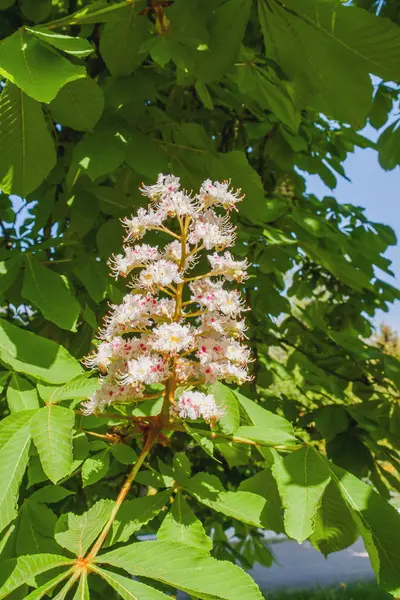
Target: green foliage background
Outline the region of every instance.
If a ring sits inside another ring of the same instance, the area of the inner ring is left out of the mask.
[[[345,4],[335,0],[187,0],[141,2],[0,0],[0,218],[0,383],[3,388],[0,431],[0,526],[3,533],[0,598],[43,598],[56,588],[53,598],[112,598],[160,598],[180,588],[195,598],[260,598],[256,585],[231,562],[247,568],[257,561],[269,566],[272,558],[258,529],[281,531],[300,541],[308,538],[324,555],[349,546],[361,533],[382,588],[400,595],[399,516],[388,500],[399,490],[400,366],[396,353],[386,354],[382,344],[370,343],[374,313],[399,298],[399,292],[379,277],[379,272],[392,273],[384,250],[397,242],[390,226],[370,222],[360,207],[306,194],[303,173],[317,174],[333,190],[338,176],[347,177],[342,164],[355,147],[376,148],[382,168],[391,169],[400,163],[399,120],[386,124],[397,97],[400,78],[400,13],[396,4],[361,0]],[[159,404],[150,401],[145,409],[123,409],[112,418],[81,417],[78,406],[97,383],[82,370],[78,360],[87,353],[109,302],[119,302],[124,288],[109,278],[105,260],[120,248],[123,231],[119,220],[142,205],[138,184],[153,182],[159,172],[174,172],[190,190],[206,179],[230,179],[247,194],[237,215],[239,256],[248,256],[252,266],[246,285],[254,379],[237,393],[222,386],[217,394],[229,407],[229,420],[212,440],[206,429],[173,436],[166,447],[157,446],[138,477],[105,544],[114,548],[100,555],[87,581],[84,568],[77,588],[69,588],[73,556],[83,557],[109,518],[117,492],[141,445],[141,435],[126,417],[158,414]],[[376,145],[357,132],[368,122],[383,131]],[[138,531],[158,534],[157,541],[132,543]],[[19,212],[12,209],[13,194],[23,198]],[[252,443],[241,444],[229,439],[232,435]],[[370,73],[382,81],[373,88]],[[235,542],[225,533],[233,526]],[[127,578],[125,572],[138,576],[140,582]]]

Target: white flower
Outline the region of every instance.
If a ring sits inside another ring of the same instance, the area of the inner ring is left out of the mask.
[[[228,291],[223,288],[223,281],[218,281],[214,282],[208,278],[191,283],[190,286],[192,293],[192,300],[211,311],[220,311],[225,315],[231,317],[236,317],[241,311],[246,310],[240,294],[237,290]]]
[[[124,385],[134,385],[140,383],[148,385],[161,382],[165,380],[168,377],[169,371],[168,365],[164,358],[159,355],[153,354],[146,354],[134,359],[127,361],[125,371],[119,375],[119,381]]]
[[[192,277],[184,276],[198,262],[204,250],[222,250],[234,243],[235,227],[231,224],[228,211],[220,215],[212,208],[231,210],[241,198],[238,192],[231,190],[228,182],[204,182],[198,195],[193,196],[180,189],[179,177],[160,174],[155,185],[142,187],[142,193],[151,200],[147,209],[139,208],[136,215],[122,220],[128,232],[122,254],[111,257],[110,264],[114,277],[127,277],[134,268],[139,270],[129,284],[133,291],[125,296],[120,304],[112,305],[99,336],[102,340],[94,352],[86,358],[86,365],[101,372],[99,388],[84,405],[85,414],[103,411],[109,404],[129,402],[144,396],[148,385],[160,383],[171,393],[175,394],[177,385],[185,390],[171,407],[171,413],[181,418],[202,419],[210,423],[221,418],[225,411],[217,405],[214,396],[187,388],[217,381],[226,381],[240,384],[248,380],[247,365],[250,360],[250,350],[238,340],[244,339],[246,326],[240,314],[246,309],[239,291],[224,288],[227,282],[241,282],[246,278],[247,260],[235,260],[230,252],[206,254],[212,271],[203,275],[197,273]],[[149,230],[161,231],[172,240],[163,247],[135,243]],[[171,225],[162,225],[166,219],[176,221]],[[192,294],[188,300],[187,286]]]
[[[223,256],[217,254],[217,253],[207,256],[212,268],[212,275],[222,275],[229,281],[235,280],[239,283],[248,277],[246,271],[249,266],[247,260],[239,261],[235,261],[229,251],[226,251]]]
[[[162,259],[151,264],[140,272],[137,282],[140,287],[153,290],[157,288],[166,287],[173,283],[181,283],[183,280],[179,271],[179,267],[173,262]]]
[[[126,277],[133,269],[147,265],[150,262],[160,258],[160,254],[157,247],[153,247],[146,244],[136,245],[133,248],[129,246],[124,247],[125,255],[120,254],[113,256],[109,263],[110,266],[115,278],[119,276]]]
[[[212,332],[216,332],[218,333],[242,338],[246,329],[246,325],[245,320],[236,320],[228,317],[217,312],[212,312],[206,311],[204,315],[201,316],[201,325],[199,331],[202,335]]]
[[[159,204],[160,210],[165,212],[169,216],[178,216],[180,217],[189,215],[194,216],[196,209],[196,205],[192,198],[186,194],[182,191],[176,191],[164,196],[161,200]]]
[[[201,242],[208,251],[214,247],[223,248],[233,245],[235,238],[235,227],[230,222],[228,216],[222,217],[218,216],[211,208],[203,213],[200,213],[197,219],[193,220],[189,233],[189,241],[192,245]]]
[[[136,387],[120,385],[114,383],[107,378],[100,380],[101,387],[90,396],[88,401],[82,403],[84,409],[83,411],[85,415],[99,413],[112,403],[123,402],[130,398],[139,398],[142,394],[141,389]]]
[[[137,216],[130,219],[126,218],[122,220],[122,222],[128,233],[127,240],[133,240],[142,238],[147,231],[160,226],[165,218],[165,214],[160,211],[156,212],[152,210],[147,211],[143,208],[139,208]]]
[[[105,326],[101,333],[100,337],[105,340],[110,340],[114,336],[129,332],[136,329],[142,329],[150,325],[149,312],[157,302],[152,295],[148,293],[144,295],[131,293],[124,296],[122,303],[119,305],[113,305],[110,314],[105,319]]]
[[[195,420],[201,418],[208,422],[217,421],[225,414],[225,410],[217,405],[214,396],[210,394],[207,395],[201,392],[193,391],[185,391],[179,398],[172,408],[172,413],[183,419],[188,419]]]
[[[180,178],[172,175],[167,175],[159,174],[155,185],[147,186],[143,185],[141,189],[142,194],[148,197],[152,200],[157,200],[159,197],[168,196],[173,193],[178,191],[180,188]]]
[[[194,337],[189,326],[173,322],[174,323],[165,323],[154,329],[151,340],[152,348],[159,352],[173,355],[179,353],[177,352],[185,351],[192,347],[194,343]]]
[[[240,189],[235,192],[229,189],[230,183],[229,181],[221,182],[213,182],[207,178],[201,186],[200,191],[199,198],[203,205],[206,207],[213,205],[219,205],[228,210],[235,208],[237,203],[243,199],[243,196],[240,196]]]
[[[213,362],[209,362],[203,366],[203,372],[206,382],[211,383],[215,381],[225,380],[225,381],[241,385],[250,379],[245,367],[239,366],[229,361],[217,361]]]

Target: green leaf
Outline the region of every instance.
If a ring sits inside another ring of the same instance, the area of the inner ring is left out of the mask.
[[[253,494],[257,494],[264,498],[268,501],[268,519],[274,526],[274,531],[281,533],[284,532],[283,515],[282,504],[277,485],[270,468],[266,468],[252,476],[242,481],[238,489],[241,492],[250,492]]]
[[[74,596],[74,600],[90,600],[90,594],[87,579],[87,571],[83,570],[80,577],[78,587]]]
[[[50,30],[43,27],[39,27],[35,28],[25,28],[28,31],[40,40],[64,52],[77,57],[83,58],[92,53],[94,49],[87,40],[79,37],[73,37]]]
[[[99,574],[102,578],[114,588],[123,600],[166,600],[171,597],[155,589],[142,583],[106,570],[95,567],[94,572]]]
[[[31,439],[29,427],[25,422],[32,417],[32,411],[24,411],[10,416],[8,422],[3,425],[0,430],[0,434],[2,438],[8,429],[9,435],[8,440],[4,440],[0,454],[0,532],[16,517],[17,513],[16,501],[17,502],[19,488],[29,459],[29,451],[31,443]]]
[[[359,536],[359,531],[350,509],[346,504],[337,486],[331,481],[326,488],[322,497],[321,505],[316,515],[314,531],[310,537],[311,542],[325,557],[331,553],[342,550],[355,543]]]
[[[321,503],[322,495],[330,480],[329,470],[319,457],[317,452],[310,447],[306,447],[288,455],[283,459],[277,459],[272,469],[285,510],[284,518],[286,534],[301,543],[311,535],[314,529],[316,513]]]
[[[80,173],[86,173],[92,181],[113,171],[119,167],[125,159],[126,155],[126,142],[119,133],[109,129],[97,129],[93,133],[87,136],[74,147],[73,156],[68,177],[72,186]]]
[[[269,444],[291,444],[297,441],[294,435],[292,424],[284,418],[265,409],[236,391],[234,392],[240,404],[255,427],[245,426],[240,427],[236,433],[238,437],[246,437],[255,441],[263,442]]]
[[[53,511],[44,504],[35,502],[32,497],[25,500],[19,511],[17,526],[16,551],[17,555],[34,554],[39,554],[43,552],[53,552],[58,553],[60,549],[54,540],[54,529],[57,518]]]
[[[110,458],[109,452],[107,447],[107,449],[99,453],[94,456],[87,458],[83,464],[82,469],[82,482],[84,488],[97,482],[105,476],[109,468]]]
[[[24,556],[7,560],[1,562],[0,569],[0,599],[6,598],[12,592],[22,585],[27,581],[40,574],[60,566],[68,565],[72,564],[72,560],[65,557],[51,554],[39,554],[37,555]]]
[[[22,290],[22,295],[41,311],[45,318],[53,322],[60,327],[72,331],[76,331],[76,323],[81,310],[80,305],[71,292],[68,283],[66,279],[54,271],[46,267],[32,256],[27,256],[24,282]],[[51,295],[47,291],[51,289]]]
[[[399,148],[400,134],[400,120],[397,120],[383,131],[378,141],[379,158],[379,162],[382,168],[386,170],[393,170],[400,162],[400,152]]]
[[[173,458],[173,466],[174,476],[179,483],[186,481],[191,475],[191,465],[190,461],[187,456],[184,452],[175,452]]]
[[[214,445],[212,441],[209,436],[203,434],[203,431],[199,429],[198,430],[189,426],[187,423],[184,423],[184,427],[186,432],[190,435],[199,447],[203,449],[206,454],[218,462],[220,462],[214,456]]]
[[[227,434],[234,434],[238,429],[240,422],[240,416],[237,398],[232,390],[227,386],[217,381],[212,387],[212,392],[218,405],[224,409],[225,413],[223,417],[219,420],[219,424],[223,432]]]
[[[290,1],[285,6],[273,1],[259,0],[259,14],[264,36],[267,55],[278,63],[283,70],[293,79],[297,92],[304,104],[308,103],[318,110],[361,127],[371,104],[371,93],[372,89],[367,68],[363,65],[354,42],[350,36],[341,40],[338,20],[345,21],[348,25],[352,21],[350,9],[342,7],[333,2],[320,2],[316,0],[300,0],[294,7]],[[357,9],[358,13],[365,12]]]
[[[52,405],[48,405],[36,412],[31,422],[31,431],[33,440],[38,451],[43,469],[46,474],[53,483],[57,483],[61,479],[69,474],[72,464],[72,441],[75,416],[72,410],[60,406]]]
[[[223,442],[219,441],[215,441],[214,444],[215,448],[220,452],[228,464],[229,468],[233,468],[235,466],[243,466],[248,465],[251,461],[251,446],[244,444],[236,443],[228,441]]]
[[[168,158],[162,146],[154,139],[137,131],[131,132],[127,151],[126,162],[131,168],[141,175],[151,178],[156,178],[160,172],[165,172],[168,168]]]
[[[53,40],[55,36],[59,38],[58,34],[49,34],[26,28],[21,28],[11,36],[4,39],[0,44],[0,73],[21,89],[29,96],[40,102],[48,103],[55,98],[60,88],[67,83],[85,76],[85,69],[72,63],[35,36],[46,37],[46,41]]]
[[[131,208],[131,202],[128,196],[127,196],[120,190],[113,187],[103,185],[101,186],[93,186],[88,189],[100,202],[100,208],[103,213],[114,216],[124,216]]]
[[[395,596],[400,594],[400,569],[398,540],[400,533],[400,516],[397,510],[370,487],[351,474],[327,462],[333,482],[338,488],[343,498],[350,509],[358,525],[380,586]]]
[[[0,423],[0,451],[13,435],[19,432],[19,430],[23,428],[30,423],[31,420],[36,411],[34,410],[25,410],[10,415],[2,419]]]
[[[338,434],[346,431],[350,423],[350,419],[348,414],[344,407],[339,405],[328,405],[320,409],[316,415],[314,420],[317,428],[323,437],[325,437],[328,442],[334,438]]]
[[[95,540],[109,519],[114,503],[110,500],[100,500],[82,515],[76,515],[72,513],[63,514],[57,522],[55,530],[55,540],[62,546],[74,554],[79,557],[83,557],[89,548]]]
[[[92,376],[92,373],[85,373],[73,379],[62,386],[55,386],[40,384],[38,384],[37,388],[41,398],[47,403],[55,404],[64,400],[82,399],[87,399],[98,387],[98,379]]]
[[[300,112],[295,106],[292,98],[281,80],[270,70],[263,69],[250,62],[237,67],[237,71],[236,80],[240,89],[243,93],[251,95],[257,102],[261,108],[270,110],[276,117],[294,131],[297,131],[300,123]]]
[[[45,503],[47,504],[56,503],[64,499],[69,496],[75,493],[61,486],[57,485],[49,485],[44,487],[43,487],[35,492],[30,496],[30,500],[32,500],[38,503]]]
[[[113,445],[112,445],[110,449],[112,454],[117,461],[125,465],[133,465],[136,461],[138,457],[135,451],[131,447],[126,444],[122,443],[118,443]]]
[[[24,197],[42,182],[56,164],[56,155],[52,138],[46,124],[40,104],[25,94],[9,81],[0,95],[0,126],[2,133],[0,140],[0,188],[5,193],[16,194]],[[16,267],[17,259],[10,259],[14,262],[8,265]],[[8,285],[12,284],[12,277],[8,276]]]
[[[244,199],[240,206],[240,214],[253,222],[259,223],[264,221],[265,194],[263,184],[259,175],[252,167],[249,163],[245,153],[240,151],[234,151],[221,154],[214,160],[213,167],[213,177],[222,180],[231,180],[234,187],[240,188],[247,193]]]
[[[273,418],[270,426],[240,426],[236,433],[236,437],[245,438],[262,444],[274,446],[279,445],[292,444],[297,442],[296,438],[288,433],[285,429],[274,428],[274,421]],[[271,413],[272,417],[278,417],[272,413]]]
[[[33,591],[29,595],[24,598],[24,600],[40,600],[44,597],[48,595],[56,586],[70,576],[72,572],[72,568],[58,575]]]
[[[389,91],[383,86],[379,86],[377,90],[374,99],[373,103],[372,108],[369,114],[369,119],[370,123],[375,129],[379,129],[384,126],[392,109],[393,101]]]
[[[44,20],[48,18],[52,8],[52,4],[51,0],[21,0],[21,10],[24,16],[28,19],[37,23]]]
[[[4,297],[5,292],[10,288],[19,274],[21,265],[23,261],[23,256],[17,254],[5,260],[0,262],[0,294]],[[1,123],[2,116],[1,100],[0,103],[0,125]],[[0,147],[0,153],[1,151],[1,145]],[[4,132],[3,126],[2,131]]]
[[[18,372],[22,372],[53,384],[60,384],[80,374],[82,369],[77,361],[61,346],[52,341],[39,336],[15,326],[0,318],[0,360],[14,369]]]
[[[192,547],[175,543],[154,541],[138,543],[112,551],[97,558],[98,562],[110,564],[124,569],[131,574],[152,578],[182,590],[191,595],[203,597],[210,596],[227,600],[261,600],[262,596],[258,588],[252,579],[237,566],[224,561],[219,561],[206,555],[197,549]]]
[[[206,553],[212,550],[212,541],[207,535],[200,520],[195,515],[187,502],[181,492],[178,492],[170,509],[157,533],[157,539],[160,541],[169,541],[176,542],[197,548]]]
[[[16,373],[13,373],[7,389],[7,402],[11,413],[27,410],[39,408],[39,404],[37,392],[34,386]]]
[[[156,516],[170,500],[171,490],[167,490],[151,496],[145,496],[126,501],[124,503],[120,509],[114,522],[109,536],[106,545],[110,546],[120,542],[126,542],[134,532],[139,530]]]
[[[274,522],[270,519],[269,504],[267,500],[259,495],[245,491],[238,491],[236,492],[226,491],[217,477],[209,474],[200,472],[195,475],[185,484],[184,489],[200,502],[216,511],[245,523],[266,529],[270,529],[274,530],[278,524]]]
[[[85,257],[84,262],[76,267],[73,272],[82,282],[86,288],[90,296],[96,303],[100,303],[104,299],[109,283],[109,273],[105,264],[98,261],[94,258]]]
[[[137,66],[141,63],[140,54],[140,48],[146,36],[148,28],[148,22],[145,14],[138,14],[136,6],[133,4],[117,11],[109,17],[102,33],[100,41],[100,52],[109,70],[114,77],[120,77],[126,75],[130,75]]]
[[[53,101],[49,104],[49,109],[55,122],[79,131],[92,131],[102,114],[104,107],[104,100],[103,93],[101,89],[94,80],[88,77],[71,82],[62,87]]]
[[[220,3],[212,10],[212,17],[209,24],[210,30],[210,40],[206,50],[198,53],[195,61],[194,72],[197,78],[204,82],[209,82],[221,79],[225,74],[231,70],[240,50],[241,45],[249,17],[251,6],[250,0],[227,0],[226,2]],[[229,36],[225,35],[229,30]]]

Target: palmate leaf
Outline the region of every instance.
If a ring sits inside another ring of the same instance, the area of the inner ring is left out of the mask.
[[[38,33],[42,38],[45,33],[35,30],[33,36],[33,30],[29,31],[25,28],[21,28],[11,36],[4,39],[0,45],[0,73],[19,87],[29,96],[40,102],[49,102],[53,100],[60,88],[68,82],[85,76],[85,68],[74,64],[36,37]],[[74,40],[77,38],[68,38]]]
[[[57,542],[71,552],[79,557],[83,557],[90,546],[103,528],[110,516],[114,503],[110,500],[100,500],[82,515],[76,515],[72,513],[68,513],[61,516],[56,525],[55,534],[55,538]]]
[[[72,564],[73,561],[63,556],[48,554],[39,554],[37,555],[29,555],[2,561],[0,565],[0,600],[6,597],[19,587],[37,575],[58,567]]]
[[[125,577],[109,571],[95,567],[94,572],[98,574],[108,583],[114,588],[123,600],[166,600],[171,597],[151,587],[130,578]],[[87,600],[84,596],[82,600]]]
[[[276,1],[259,0],[260,18],[265,39],[267,54],[279,64],[296,83],[296,89],[303,102],[309,102],[313,107],[337,118],[361,126],[371,106],[372,93],[369,72],[390,80],[397,80],[400,75],[400,28],[386,19],[382,19],[356,7],[346,7],[333,1],[309,0],[290,0],[283,5]]]
[[[400,553],[398,541],[400,534],[400,516],[397,510],[368,485],[362,482],[353,475],[325,461],[329,468],[333,483],[337,486],[343,498],[350,509],[358,525],[380,586],[395,596],[400,595]],[[324,460],[321,456],[320,460]]]
[[[284,520],[286,534],[301,543],[310,536],[314,529],[315,517],[321,502],[322,495],[330,480],[330,474],[327,465],[323,463],[314,449],[307,447],[287,455],[284,459],[277,457],[272,469],[285,510]]]
[[[19,487],[29,459],[29,451],[31,443],[31,438],[29,425],[29,421],[32,417],[34,411],[26,411],[13,414],[4,420],[0,431],[0,435],[3,441],[0,453],[0,532],[17,516],[16,503]],[[8,432],[8,439],[4,439]]]
[[[98,557],[97,562],[101,564],[105,563],[122,568],[131,574],[151,578],[175,587],[199,598],[220,598],[224,600],[261,600],[262,596],[257,586],[252,579],[237,566],[224,561],[219,561],[190,546],[167,542],[159,542],[143,542],[120,548]]]
[[[195,515],[181,492],[178,492],[170,509],[157,533],[157,539],[161,541],[171,541],[189,545],[207,553],[212,549],[212,541],[207,535],[200,520]]]
[[[41,311],[44,317],[48,320],[53,322],[61,328],[72,331],[76,331],[76,323],[81,310],[80,304],[72,293],[67,282],[63,277],[40,262],[31,256],[27,256],[26,263],[24,282],[22,290],[22,295]]]
[[[5,320],[0,319],[0,360],[10,366],[16,371],[30,375],[38,379],[54,384],[61,384],[82,373],[82,369],[77,360],[70,355],[67,350],[53,341],[24,330],[9,323]]]
[[[53,483],[57,483],[61,479],[69,474],[72,464],[72,447],[73,429],[75,418],[74,412],[70,409],[55,405],[47,405],[36,412],[31,422],[31,431],[33,440],[38,451],[43,469],[46,474]]]
[[[38,186],[49,173],[56,163],[56,155],[52,138],[46,124],[40,104],[28,96],[9,81],[0,96],[0,126],[2,133],[0,141],[0,187],[3,192],[16,194],[24,197]]]

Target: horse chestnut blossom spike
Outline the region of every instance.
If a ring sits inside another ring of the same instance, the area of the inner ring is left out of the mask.
[[[228,182],[205,181],[196,195],[181,189],[179,177],[160,174],[155,185],[142,185],[141,192],[150,202],[147,208],[141,207],[134,216],[122,220],[127,232],[122,252],[109,260],[112,277],[126,279],[128,289],[120,304],[112,305],[98,336],[97,348],[85,360],[86,366],[99,371],[99,388],[84,404],[85,414],[98,413],[113,405],[141,402],[155,397],[153,385],[164,399],[159,419],[163,428],[171,419],[203,420],[211,425],[225,415],[224,407],[217,404],[212,392],[212,384],[219,380],[239,385],[250,379],[246,368],[251,361],[249,348],[244,344],[246,325],[242,314],[247,308],[236,286],[247,278],[248,260],[238,260],[226,249],[234,245],[236,228],[231,222],[230,213],[242,199],[239,191],[232,190]],[[149,231],[157,232],[157,246],[139,242]],[[207,270],[204,266],[208,261],[211,268]]]

